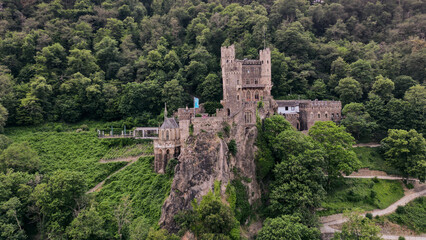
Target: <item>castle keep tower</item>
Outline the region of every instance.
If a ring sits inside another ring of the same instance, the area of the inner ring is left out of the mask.
[[[243,114],[245,123],[253,123],[255,114],[253,107],[256,103],[258,101],[272,98],[271,93],[272,84],[271,79],[271,57],[269,48],[259,51],[259,60],[253,60],[249,59],[239,60],[235,58],[235,46],[221,47],[221,60],[223,87],[223,99],[221,103],[224,107],[225,112],[227,117],[232,117],[241,112],[248,107],[252,108]]]

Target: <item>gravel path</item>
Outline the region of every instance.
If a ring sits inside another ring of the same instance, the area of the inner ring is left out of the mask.
[[[151,155],[147,155],[143,154],[138,156],[133,157],[119,158],[116,159],[106,160],[101,159],[100,162],[101,163],[121,162],[128,162],[128,164],[119,169],[110,175],[105,179],[99,183],[94,187],[88,191],[87,190],[86,194],[95,192],[100,190],[106,181],[107,180],[119,172],[123,170],[138,160],[140,157],[145,156],[153,156]]]
[[[404,206],[413,200],[419,197],[426,196],[425,184],[421,184],[421,185],[411,190],[406,191],[406,195],[385,209],[377,209],[372,211],[368,211],[374,216],[380,216],[387,215],[392,213],[396,210],[398,206]],[[336,214],[328,216],[324,217],[321,217],[321,222],[323,225],[320,229],[322,234],[328,234],[340,231],[332,227],[334,225],[342,224],[348,220],[342,214]],[[404,178],[393,176],[345,176],[345,178],[372,178],[376,177],[380,179],[401,180]],[[420,236],[416,237],[412,236],[404,236],[406,240],[426,240],[425,236]],[[398,239],[399,236],[389,235],[382,235],[382,238],[388,240]],[[415,179],[411,179],[414,180],[419,180]]]
[[[361,143],[353,145],[353,147],[379,147],[382,145],[379,143]]]

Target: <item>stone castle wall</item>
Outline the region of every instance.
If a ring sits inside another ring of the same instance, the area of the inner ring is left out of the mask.
[[[193,135],[197,135],[202,131],[214,133],[216,133],[222,130],[223,128],[224,118],[220,117],[197,117],[192,119],[193,129]]]
[[[341,108],[342,106],[340,101],[320,101],[317,100],[313,101],[300,103],[299,107],[301,114],[300,113],[301,120],[305,125],[303,130],[309,130],[313,126],[316,121],[332,121],[339,122],[341,119]]]

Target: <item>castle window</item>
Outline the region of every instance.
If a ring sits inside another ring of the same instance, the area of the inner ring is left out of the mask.
[[[250,80],[246,80],[246,83],[247,85],[250,84]]]
[[[169,140],[169,131],[166,131],[166,140]]]
[[[332,120],[334,117],[334,113],[332,113]]]
[[[255,80],[255,84],[258,84],[258,80],[256,78]]]
[[[287,107],[286,105],[285,110],[288,111],[288,106]]]
[[[247,101],[251,101],[251,95],[250,91],[247,91],[246,94],[246,99]]]
[[[321,116],[321,114],[318,114],[318,118],[322,117]]]
[[[339,115],[340,114],[336,113],[336,117],[339,117]]]
[[[229,108],[228,107],[227,112],[228,116],[232,115],[231,114],[231,112]]]
[[[237,85],[239,85],[239,80],[237,80]]]
[[[230,60],[225,61],[228,63],[229,61]]]
[[[237,95],[237,101],[239,101],[239,95]]]
[[[245,120],[245,123],[251,123],[251,112],[245,112],[244,116]]]
[[[255,100],[259,100],[259,93],[257,91],[255,94]]]
[[[328,114],[326,112],[325,117],[326,118],[328,118]]]

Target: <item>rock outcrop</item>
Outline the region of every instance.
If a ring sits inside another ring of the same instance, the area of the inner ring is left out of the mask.
[[[249,202],[252,203],[260,198],[260,191],[255,174],[256,169],[254,160],[256,149],[254,145],[257,135],[257,130],[255,126],[247,127],[240,127],[236,126],[231,129],[229,138],[220,139],[215,133],[202,132],[195,136],[189,138],[184,149],[179,158],[179,163],[175,168],[175,173],[170,193],[162,208],[162,214],[160,220],[160,226],[172,232],[177,232],[179,229],[174,220],[174,216],[178,213],[183,210],[192,208],[191,203],[193,199],[201,200],[203,196],[213,189],[215,180],[222,182],[221,190],[224,194],[227,184],[236,177],[234,172],[238,172],[240,176],[251,179],[250,183],[245,183],[248,189]],[[237,152],[235,157],[230,154],[227,145],[232,138],[237,142]],[[237,171],[232,171],[235,167]]]

